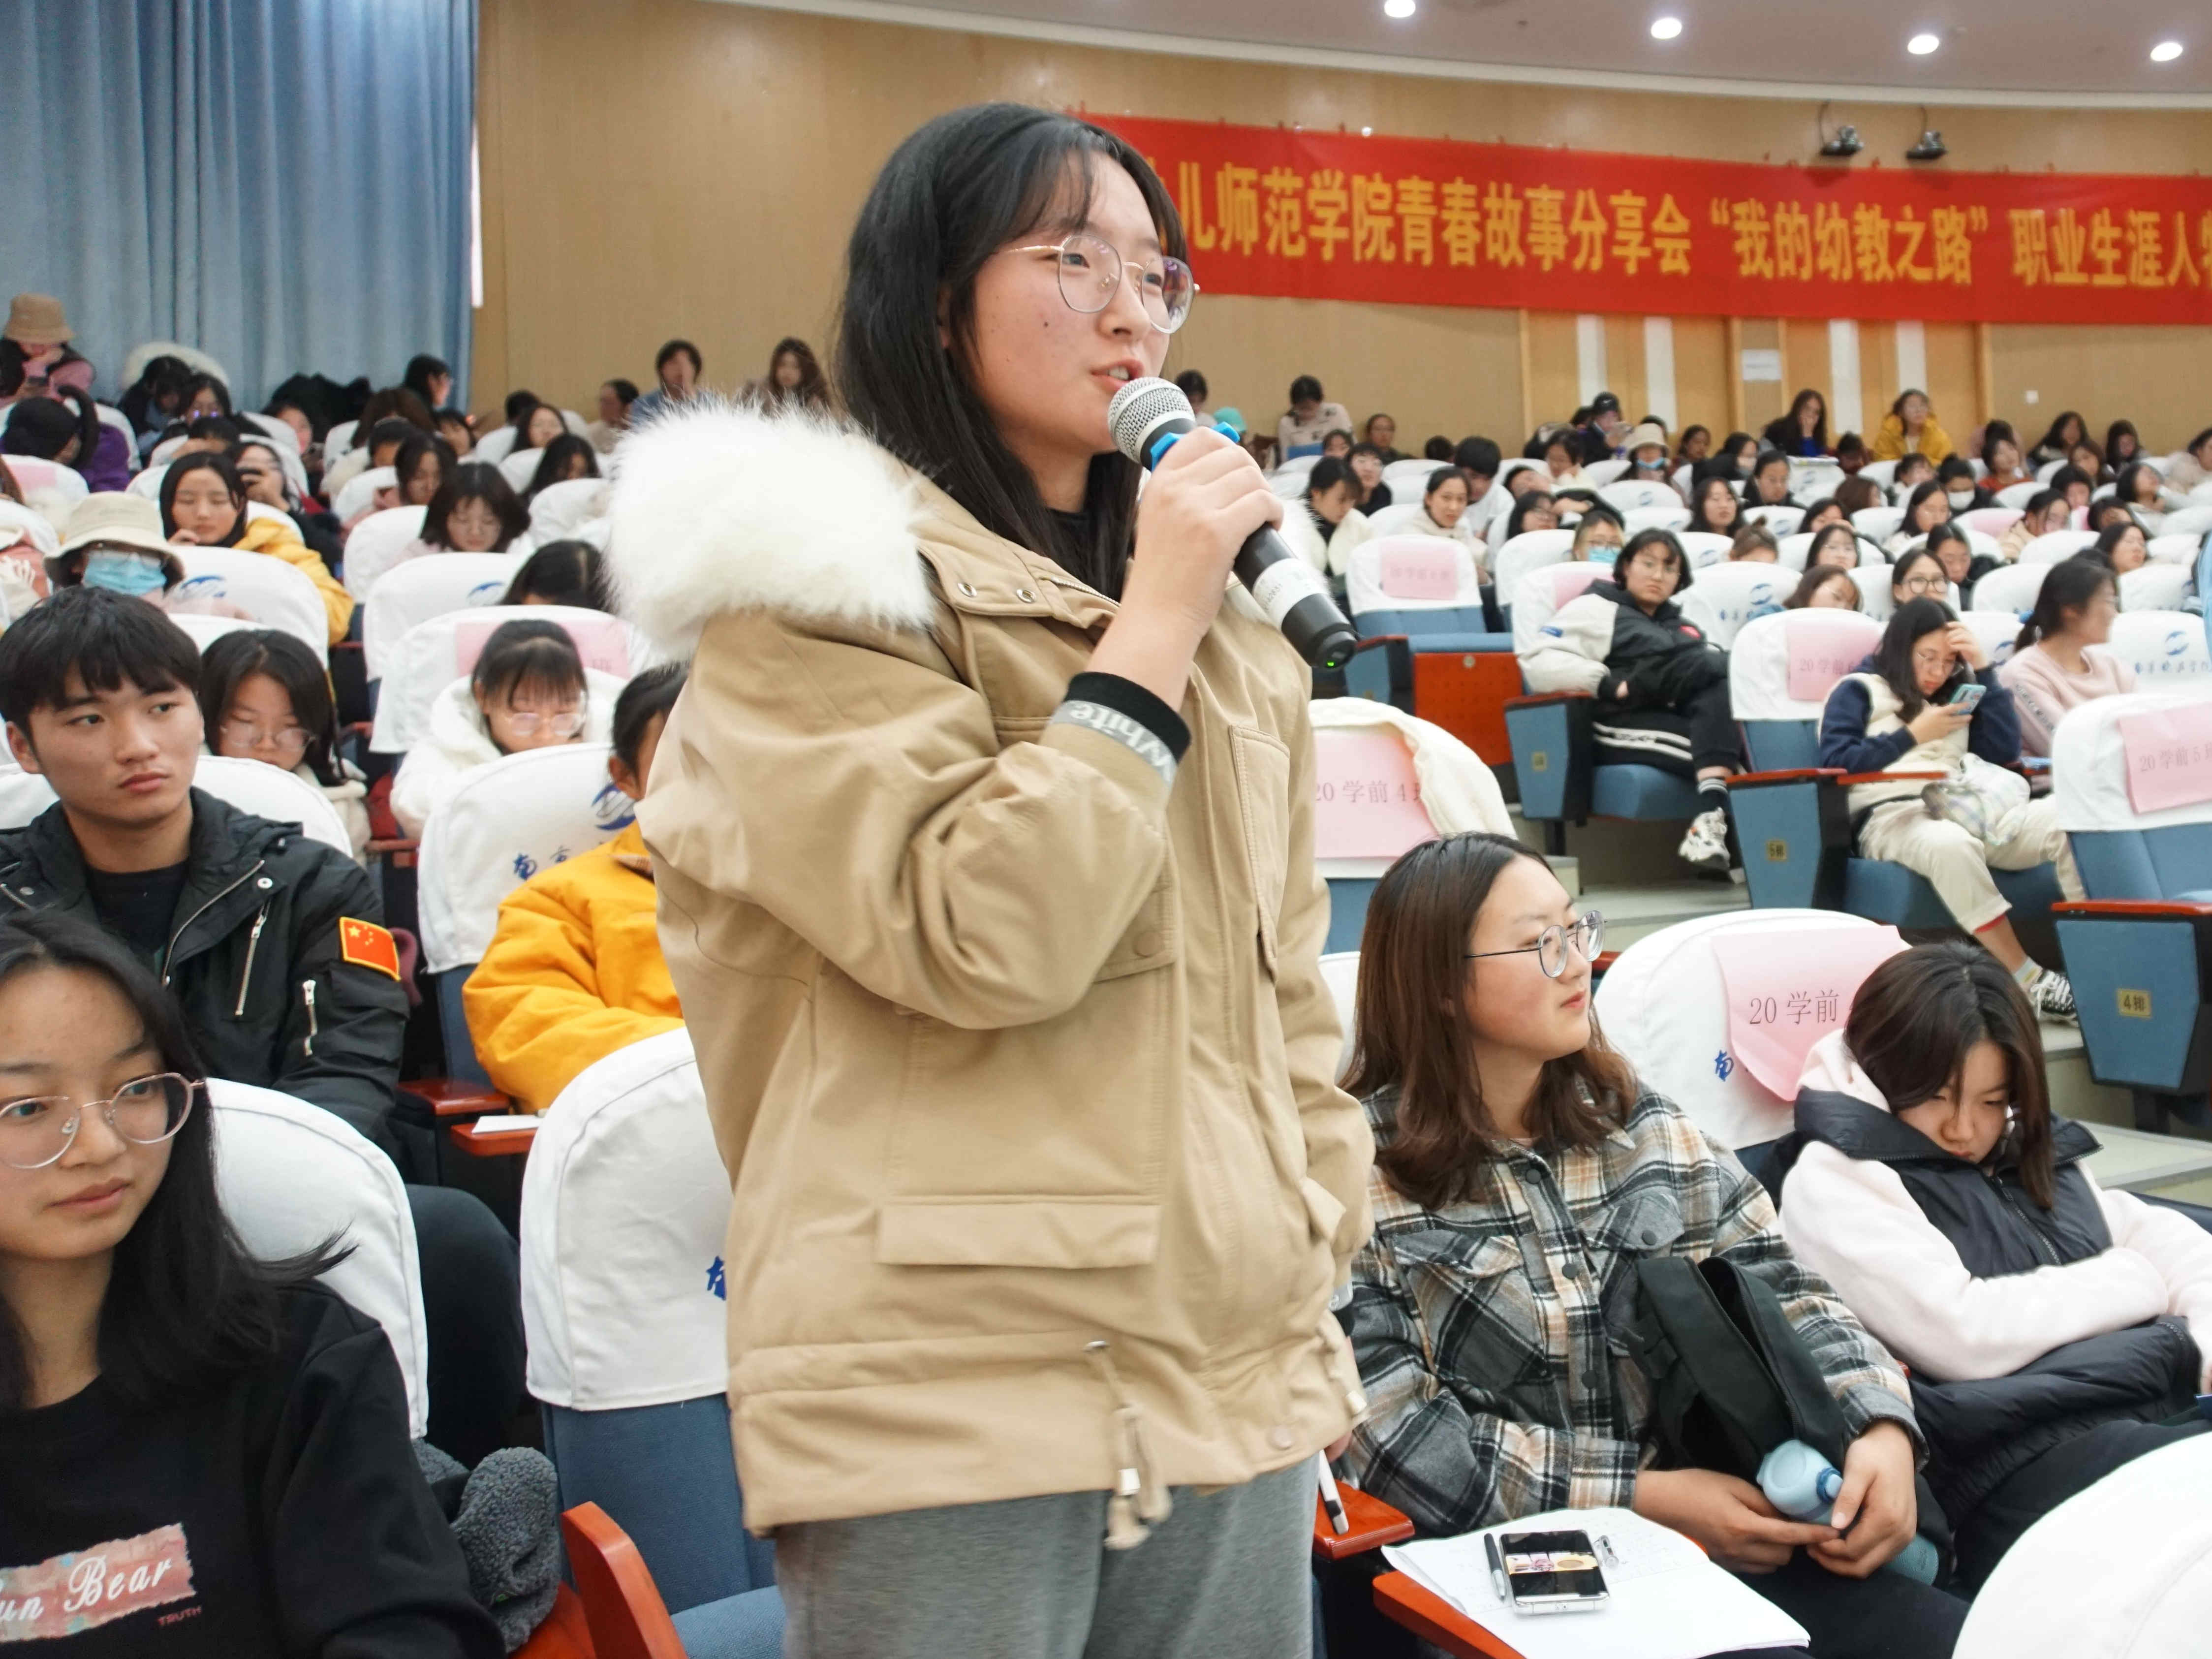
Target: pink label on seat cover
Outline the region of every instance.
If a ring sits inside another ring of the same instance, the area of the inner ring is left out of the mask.
[[[574,644],[585,666],[626,679],[629,677],[628,631],[619,618],[607,617],[587,619],[556,619]],[[454,628],[455,673],[458,678],[471,674],[487,642],[500,623],[490,622],[462,622]]]
[[[1395,859],[1414,845],[1437,838],[1437,833],[1421,803],[1419,786],[1406,743],[1392,727],[1316,730],[1315,857],[1322,859]]]
[[[2136,812],[2147,813],[2212,801],[2212,702],[2124,716],[2113,722],[2122,746],[2130,802]]]
[[[1837,683],[1872,652],[1882,631],[1872,620],[1856,611],[1806,609],[1789,613],[1785,629],[1788,659],[1787,695],[1793,702],[1823,702]]]
[[[1721,934],[1712,939],[1712,951],[1727,992],[1729,1047],[1754,1079],[1782,1102],[1794,1100],[1806,1054],[1817,1040],[1844,1025],[1859,986],[1880,963],[1907,948],[1893,926],[1872,928],[1752,931]]]
[[[1454,545],[1432,538],[1388,538],[1378,544],[1380,585],[1384,593],[1394,599],[1419,601],[1450,601],[1460,593],[1459,551]]]
[[[1547,568],[1547,573],[1552,580],[1555,610],[1562,607],[1601,580],[1613,580],[1613,571],[1610,566],[1587,562],[1563,563]]]

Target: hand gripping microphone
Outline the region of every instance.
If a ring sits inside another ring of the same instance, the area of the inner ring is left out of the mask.
[[[1318,573],[1288,547],[1272,527],[1263,525],[1244,541],[1235,557],[1233,570],[1254,599],[1310,664],[1322,670],[1339,670],[1355,652],[1358,638]],[[1114,396],[1108,415],[1109,429],[1120,451],[1151,471],[1181,436],[1202,428],[1185,393],[1167,380],[1149,377],[1133,380]]]

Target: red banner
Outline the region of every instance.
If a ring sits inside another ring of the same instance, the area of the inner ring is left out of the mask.
[[[1181,206],[1201,289],[1216,293],[1582,312],[2041,323],[2212,323],[2212,179],[1759,165],[1122,117],[1091,117],[1128,138],[1146,154]]]

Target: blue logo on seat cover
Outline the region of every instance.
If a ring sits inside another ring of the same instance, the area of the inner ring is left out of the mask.
[[[1717,1052],[1714,1060],[1714,1069],[1717,1079],[1723,1082],[1726,1082],[1735,1068],[1736,1063],[1731,1054],[1725,1048]]]
[[[709,1292],[718,1299],[726,1301],[726,1286],[724,1259],[717,1255],[707,1270],[707,1287]]]
[[[635,822],[635,803],[617,786],[611,781],[602,787],[593,799],[592,809],[595,823],[600,829],[610,831],[619,831]]]

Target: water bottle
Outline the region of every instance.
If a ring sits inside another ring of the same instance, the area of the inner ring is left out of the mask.
[[[1820,1453],[1803,1442],[1793,1440],[1780,1444],[1762,1461],[1758,1474],[1758,1484],[1775,1510],[1796,1521],[1823,1525],[1829,1524],[1832,1506],[1843,1486],[1843,1476]],[[1940,1561],[1934,1546],[1924,1537],[1916,1536],[1884,1568],[1925,1583],[1933,1583]]]

